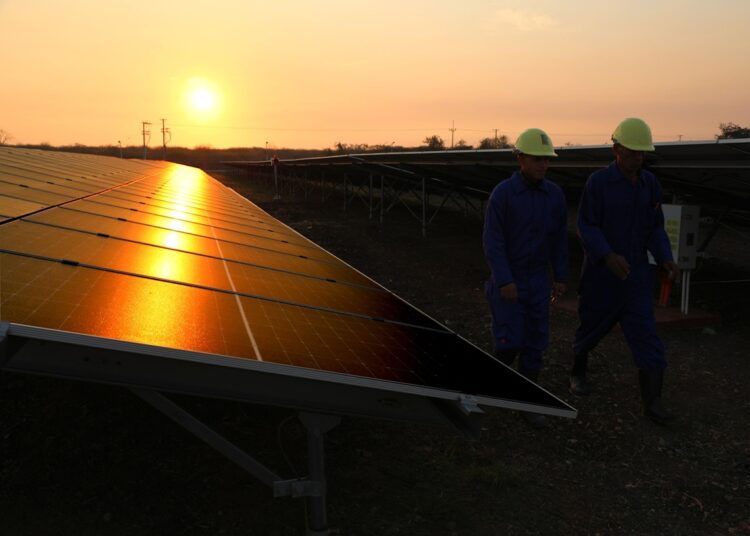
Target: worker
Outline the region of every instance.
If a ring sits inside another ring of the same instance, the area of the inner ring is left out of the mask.
[[[573,347],[573,364],[570,376],[570,392],[583,397],[592,391],[586,376],[589,353],[610,330],[619,322],[637,367],[644,415],[659,424],[667,424],[673,417],[663,406],[661,399],[666,362],[664,345],[656,333],[653,296],[655,282],[653,269],[649,263],[647,252],[651,253],[657,264],[675,281],[679,275],[679,269],[673,260],[669,240],[664,228],[662,205],[662,188],[654,175],[643,168],[644,152],[654,151],[651,130],[641,118],[626,118],[616,128],[612,136],[614,160],[609,166],[593,173],[586,182],[580,203],[577,222],[578,234],[584,250],[584,258],[579,290],[578,312],[580,324],[576,332]]]
[[[520,169],[495,187],[490,197],[486,212],[483,235],[484,252],[492,274],[485,286],[485,293],[491,309],[494,356],[510,367],[519,356],[518,370],[521,374],[536,383],[543,365],[543,355],[549,344],[549,314],[550,298],[556,300],[565,292],[568,273],[567,229],[567,208],[564,194],[561,188],[545,178],[551,157],[557,157],[550,138],[542,129],[532,128],[521,133],[515,144],[515,152]],[[542,427],[546,424],[542,415],[524,413],[524,417],[534,426]]]

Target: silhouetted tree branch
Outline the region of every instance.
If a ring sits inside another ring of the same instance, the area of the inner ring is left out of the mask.
[[[720,123],[719,128],[722,134],[716,135],[717,139],[739,139],[750,138],[750,128],[742,127],[739,125],[732,122]]]

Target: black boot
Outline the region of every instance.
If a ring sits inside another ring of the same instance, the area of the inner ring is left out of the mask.
[[[543,429],[547,427],[547,420],[544,415],[536,413],[522,412],[521,414],[524,420],[532,427],[538,429]],[[540,372],[539,370],[527,370],[523,369],[519,370],[520,374],[538,384],[538,380]]]
[[[665,426],[675,419],[662,405],[661,400],[664,373],[664,369],[639,369],[639,382],[641,394],[643,402],[643,414],[657,424]]]
[[[570,393],[576,396],[587,396],[592,392],[591,384],[587,381],[586,374],[588,358],[588,353],[574,354],[573,365],[570,373],[569,382],[569,389]]]

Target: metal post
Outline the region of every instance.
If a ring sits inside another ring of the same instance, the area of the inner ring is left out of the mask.
[[[348,174],[345,173],[344,176],[344,211],[346,211],[348,206]]]
[[[308,507],[307,532],[308,536],[319,535],[328,535],[326,503],[325,456],[324,444],[325,434],[334,427],[340,423],[340,417],[327,415],[307,413],[302,412],[299,416],[300,420],[307,430],[308,442],[308,459],[309,479],[320,483],[320,495],[307,497]]]
[[[386,197],[384,175],[381,175],[381,194],[380,207],[379,222],[382,226],[384,217],[384,206]]]
[[[273,165],[273,173],[275,188],[275,194],[273,199],[276,200],[280,199],[281,197],[279,193],[278,178],[278,167],[277,165]]]
[[[683,315],[687,315],[689,311],[689,299],[690,285],[691,271],[687,270],[682,273],[682,286],[681,293],[682,297],[681,304],[681,311]]]
[[[151,123],[147,121],[142,121],[142,127],[143,149],[143,159],[145,160],[147,157],[147,143],[146,139],[148,135],[150,141],[150,128]]]
[[[373,177],[372,173],[370,173],[369,176],[369,219],[371,220],[373,216]]]
[[[423,238],[426,237],[426,231],[427,223],[426,219],[427,209],[426,180],[426,177],[422,177],[422,234]]]

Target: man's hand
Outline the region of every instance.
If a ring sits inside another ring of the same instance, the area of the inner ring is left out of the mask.
[[[563,282],[553,282],[552,287],[551,303],[556,303],[562,296],[567,290],[567,285]]]
[[[613,274],[616,277],[621,280],[626,280],[630,273],[630,265],[624,257],[615,253],[609,253],[605,258],[605,262],[608,268]]]
[[[670,281],[677,281],[680,275],[680,269],[678,265],[673,261],[663,261],[661,266],[667,273]]]
[[[500,288],[501,297],[504,301],[512,303],[516,303],[518,299],[518,292],[517,287],[515,283],[511,282]]]

